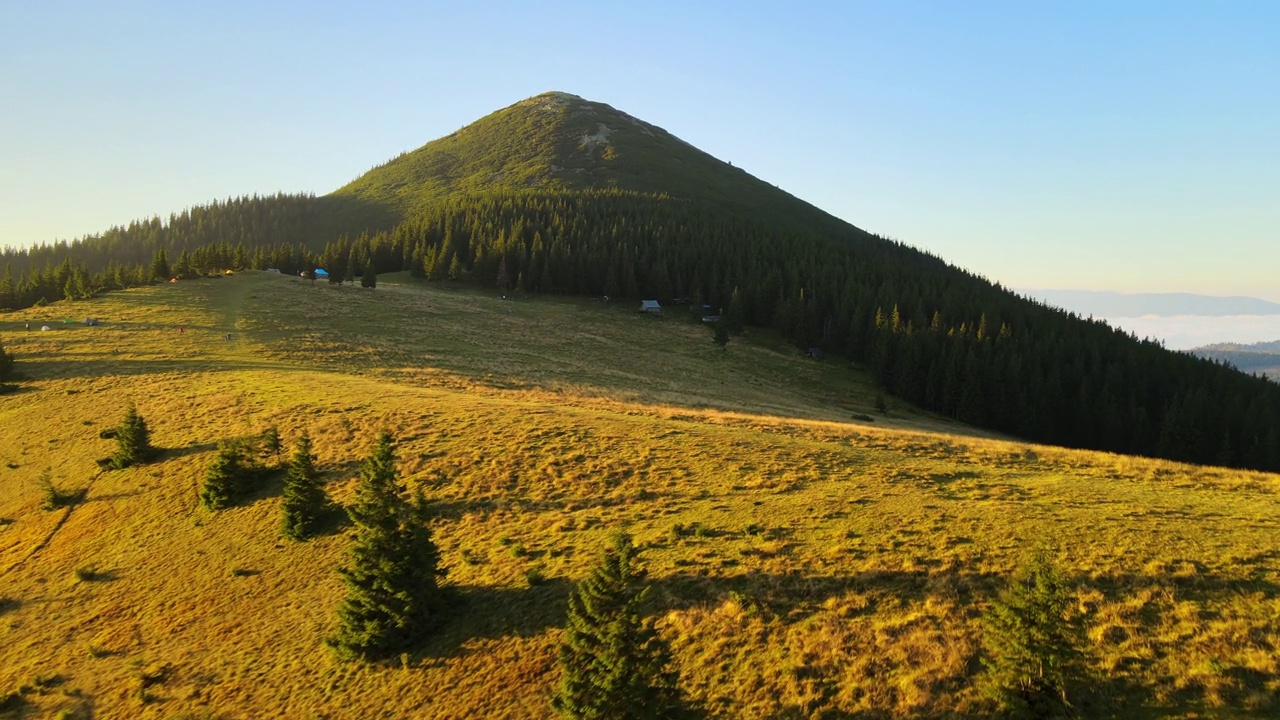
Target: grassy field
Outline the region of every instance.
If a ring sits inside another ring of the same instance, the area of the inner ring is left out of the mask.
[[[972,683],[979,666],[978,617],[1029,549],[1047,546],[1070,578],[1096,681],[1084,705],[1090,716],[1266,718],[1280,714],[1280,477],[1045,447],[986,436],[895,404],[881,414],[866,375],[835,360],[814,362],[762,335],[717,349],[705,327],[584,300],[510,300],[387,277],[376,290],[318,285],[277,275],[244,274],[148,288],[0,316],[0,339],[30,378],[19,393],[0,397],[0,717],[182,718],[549,717],[556,653],[569,588],[589,571],[612,531],[625,526],[645,548],[659,629],[674,647],[684,690],[714,718],[965,717],[982,713]],[[334,570],[343,559],[351,528],[335,522],[322,537],[298,545],[279,540],[279,485],[219,514],[199,509],[197,491],[219,441],[260,432],[278,424],[287,443],[310,431],[331,497],[348,501],[358,463],[382,427],[396,434],[401,476],[433,498],[454,607],[431,642],[390,668],[337,663],[323,645],[342,589]],[[114,449],[98,433],[117,424],[133,401],[165,453],[155,464],[103,473],[94,462]],[[80,503],[45,512],[38,477],[47,470],[58,488],[86,493]],[[62,321],[97,316],[98,328]]]

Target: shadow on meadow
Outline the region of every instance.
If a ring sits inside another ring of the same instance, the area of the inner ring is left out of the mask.
[[[125,492],[121,492],[97,494],[90,494],[80,502],[84,504],[88,504],[96,502],[105,502],[118,500],[143,495],[144,491],[139,489],[135,489]]]
[[[171,459],[176,459],[196,454],[209,452],[218,449],[219,443],[211,441],[174,448],[167,448],[155,447],[156,454],[155,459],[151,460],[152,463],[160,462]]]
[[[564,496],[536,499],[518,496],[512,497],[467,499],[461,498],[431,499],[430,508],[432,516],[450,520],[456,520],[473,513],[481,515],[514,509],[526,513],[563,512],[569,505],[574,511],[607,509],[631,506],[638,501],[686,501],[694,497],[690,493],[644,490],[637,494],[598,496]]]
[[[139,376],[172,374],[235,373],[249,371],[260,371],[293,373],[305,371],[305,368],[272,362],[225,358],[216,356],[187,359],[125,359],[109,354],[84,354],[83,358],[68,359],[64,357],[24,360],[23,365],[29,379],[94,379],[116,376]]]
[[[645,614],[659,618],[671,612],[714,608],[731,601],[740,605],[747,614],[761,617],[766,626],[781,632],[787,627],[802,623],[851,594],[859,596],[859,603],[842,609],[837,617],[852,622],[873,622],[880,609],[935,602],[957,605],[959,615],[973,622],[988,602],[997,598],[1007,579],[1002,574],[937,569],[917,571],[877,571],[844,575],[819,575],[804,573],[751,573],[719,578],[689,571],[651,578]],[[1276,675],[1224,662],[1215,685],[1160,676],[1156,658],[1130,661],[1124,668],[1090,675],[1077,691],[1075,702],[1083,717],[1153,718],[1193,709],[1212,715],[1226,703],[1232,707],[1274,694]],[[535,637],[564,627],[572,581],[551,577],[524,588],[449,586],[440,629],[416,655],[422,660],[442,660],[489,651],[483,645],[469,646],[476,639],[496,640],[505,637]],[[1097,579],[1077,578],[1070,584],[1098,591],[1114,603],[1146,590],[1176,588],[1179,601],[1211,604],[1245,592],[1280,597],[1280,585],[1268,581],[1203,574],[1194,579],[1124,575]],[[955,680],[947,692],[962,692],[982,669],[977,656],[973,656],[964,677]],[[892,711],[851,713],[830,707],[821,718],[891,718]],[[1119,651],[1105,639],[1085,647],[1086,655],[1099,657]],[[772,718],[811,718],[811,708],[781,708]],[[1155,614],[1145,613],[1138,631],[1155,632],[1160,607]],[[938,716],[978,718],[951,710]],[[1267,640],[1254,639],[1261,651]],[[1151,678],[1159,681],[1161,687],[1151,687]]]

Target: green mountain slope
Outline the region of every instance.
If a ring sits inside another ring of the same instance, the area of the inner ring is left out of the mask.
[[[332,194],[336,197],[350,197],[372,206],[392,208],[407,217],[448,196],[496,191],[613,189],[710,202],[740,212],[813,228],[851,230],[851,226],[775,187],[704,152],[664,130],[611,107],[562,92],[549,92],[521,101],[493,113],[453,133],[377,167]]]
[[[414,279],[461,284],[504,293],[668,300],[683,298],[721,310],[733,330],[768,326],[799,350],[817,349],[869,367],[884,392],[961,422],[1040,442],[1210,464],[1280,470],[1280,386],[1133,337],[1113,328],[1024,298],[916,248],[868,234],[623,112],[561,92],[526,99],[372,170],[329,196],[242,199],[112,231],[69,247],[42,248],[14,259],[14,280],[0,275],[0,307],[26,308],[42,300],[83,299],[100,292],[170,278],[161,250],[190,275],[250,267],[294,273],[324,266],[333,282],[351,281],[368,267],[379,273],[407,270]]]

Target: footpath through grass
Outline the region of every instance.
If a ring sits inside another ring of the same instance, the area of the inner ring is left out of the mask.
[[[1280,707],[1280,479],[1274,476],[1048,448],[978,436],[902,407],[881,416],[864,374],[743,340],[720,352],[703,326],[586,301],[547,299],[507,302],[473,292],[394,281],[371,291],[247,274],[150,288],[0,317],[2,339],[30,377],[22,392],[0,398],[0,695],[13,717],[277,717],[547,717],[567,591],[590,569],[612,530],[625,526],[645,549],[660,631],[675,647],[683,689],[715,718],[964,716],[981,710],[974,692],[980,613],[1028,549],[1047,545],[1069,576],[1097,682],[1089,712],[1112,717],[1273,717]],[[287,444],[309,430],[332,498],[348,501],[357,463],[384,426],[396,433],[402,478],[432,498],[454,607],[431,642],[393,668],[340,664],[323,648],[342,589],[335,572],[351,530],[334,519],[321,537],[299,545],[279,539],[279,479],[229,511],[200,510],[196,493],[218,442],[259,432],[278,424]],[[113,449],[98,433],[116,424],[132,400],[165,453],[156,464],[101,474],[95,462]],[[44,512],[37,477],[47,468],[59,489],[88,491],[76,505]],[[57,324],[51,332],[23,331],[23,323],[90,315],[104,320],[99,327]]]

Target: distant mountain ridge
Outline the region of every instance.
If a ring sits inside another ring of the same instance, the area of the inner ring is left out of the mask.
[[[1250,344],[1220,343],[1193,348],[1190,352],[1199,357],[1227,362],[1243,372],[1267,376],[1272,379],[1280,379],[1280,340]]]
[[[1204,346],[1194,349],[1198,351],[1218,351],[1237,352],[1255,354],[1280,354],[1280,340],[1268,342],[1262,342],[1250,344],[1228,343],[1218,343]]]
[[[1188,316],[1280,315],[1280,303],[1244,296],[1212,296],[1187,293],[1126,293],[1109,291],[1061,290],[1032,289],[1020,291],[1025,294],[1084,317],[1091,316],[1101,318],[1155,316]]]

